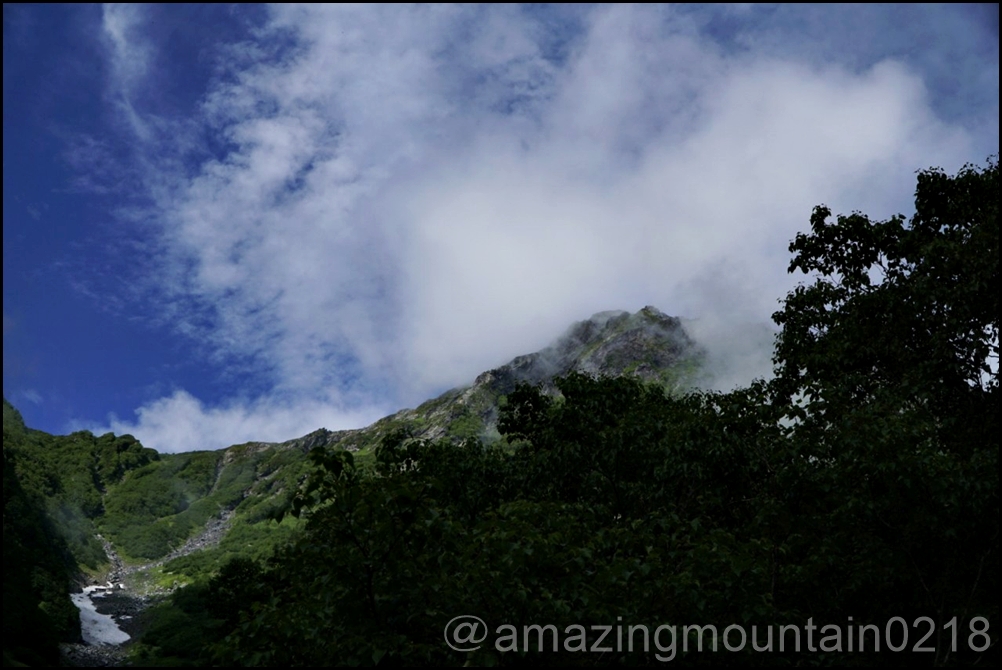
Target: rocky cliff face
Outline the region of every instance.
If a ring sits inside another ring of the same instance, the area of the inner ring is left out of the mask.
[[[554,392],[553,378],[575,372],[600,376],[636,376],[648,382],[685,385],[679,374],[698,366],[703,354],[684,331],[679,319],[668,316],[653,307],[646,307],[635,314],[622,311],[601,312],[584,321],[576,323],[552,345],[539,352],[518,357],[509,363],[479,376],[473,386],[488,385],[498,393],[509,393],[518,382],[541,385]]]

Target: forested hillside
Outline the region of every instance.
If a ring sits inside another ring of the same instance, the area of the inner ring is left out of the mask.
[[[57,642],[62,641],[76,641],[80,634],[79,614],[69,598],[70,579],[76,567],[70,549],[46,512],[43,499],[26,491],[17,475],[15,461],[15,450],[25,440],[25,430],[19,414],[5,400],[3,433],[4,445],[4,520],[3,524],[4,550],[3,602],[4,606],[4,664],[52,665],[58,662]]]

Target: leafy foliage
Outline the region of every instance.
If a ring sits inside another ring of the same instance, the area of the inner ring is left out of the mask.
[[[817,569],[823,578],[860,589],[858,599],[883,604],[883,616],[921,611],[938,621],[980,613],[998,618],[997,601],[986,596],[998,586],[998,166],[996,158],[983,169],[968,166],[953,178],[936,169],[918,174],[915,214],[909,222],[900,216],[875,224],[859,212],[829,224],[830,211],[820,206],[813,211],[811,235],[798,235],[789,249],[795,254],[789,270],[815,273],[815,283],[797,288],[774,319],[784,327],[776,347],[777,378],[773,384],[773,400],[795,424],[790,440],[802,457],[818,465],[811,474],[820,493],[809,511],[829,546],[856,548],[843,560]]]
[[[80,635],[79,614],[68,594],[83,578],[81,568],[98,574],[108,561],[96,532],[101,531],[128,558],[158,558],[177,547],[223,509],[234,511],[229,531],[217,547],[169,562],[155,578],[163,582],[184,584],[206,579],[233,558],[265,560],[275,545],[290,541],[298,524],[292,518],[278,525],[273,520],[281,517],[308,464],[303,452],[274,445],[247,445],[222,452],[200,452],[161,456],[129,436],[95,436],[85,431],[59,437],[25,427],[18,411],[4,401],[5,507],[5,662],[53,665],[58,662],[57,641],[77,641]],[[152,639],[165,640],[163,649],[148,643],[142,651],[152,659],[170,656],[185,637],[171,626],[189,626],[189,612],[199,611],[197,598],[184,609],[158,608],[151,615]],[[198,636],[191,653],[175,659],[192,662],[204,640]]]
[[[94,569],[105,562],[104,549],[95,538],[96,528],[94,521],[105,514],[105,492],[121,481],[127,472],[154,462],[160,457],[154,450],[145,448],[130,435],[116,436],[111,433],[98,437],[84,430],[63,437],[25,428],[15,410],[8,415],[5,399],[5,428],[12,438],[4,444],[16,457],[17,477],[27,493],[40,504],[79,565]]]
[[[4,497],[3,542],[4,546],[3,615],[4,664],[54,665],[58,662],[58,642],[79,640],[80,628],[78,612],[69,598],[70,580],[74,565],[69,549],[44,512],[43,501],[25,490],[17,475],[16,452],[24,437],[23,425],[19,426],[15,421],[8,423],[8,406],[5,401],[4,449]]]

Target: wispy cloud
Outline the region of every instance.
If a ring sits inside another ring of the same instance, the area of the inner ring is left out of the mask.
[[[339,430],[367,424],[381,417],[373,411],[345,411],[342,407],[321,401],[298,402],[294,407],[267,400],[244,402],[237,401],[210,408],[187,392],[179,390],[138,409],[136,421],[124,421],[112,416],[106,429],[119,434],[136,433],[148,443],[154,443],[157,448],[171,452],[218,448],[222,445],[238,444],[251,441],[282,441],[301,434],[303,425]],[[82,424],[79,428],[95,428]]]
[[[907,57],[872,50],[868,60],[818,60],[809,51],[776,47],[782,27],[759,27],[752,13],[736,17],[725,36],[720,17],[667,8],[613,6],[569,11],[507,7],[278,7],[252,41],[227,46],[226,72],[206,90],[196,118],[185,119],[177,134],[212,133],[227,148],[209,159],[146,156],[143,164],[165,262],[157,271],[157,303],[225,362],[252,364],[271,391],[258,398],[210,408],[183,391],[140,408],[136,420],[110,424],[169,450],[267,438],[292,437],[327,423],[357,420],[379,408],[412,403],[512,356],[539,348],[571,322],[604,309],[636,309],[645,304],[712,323],[716,347],[733,348],[741,333],[720,324],[765,322],[789,287],[786,246],[819,202],[885,217],[908,207],[916,169],[930,165],[959,166],[979,147],[971,128],[937,114],[923,73]],[[104,13],[116,63],[137,52],[136,66],[117,69],[124,88],[143,76],[143,48],[135,45],[137,17],[115,9]],[[729,382],[765,372],[760,354]]]
[[[17,393],[17,399],[22,399],[37,405],[42,403],[43,399],[40,393],[34,389],[27,389]]]
[[[143,34],[146,12],[145,5],[126,3],[110,3],[103,6],[102,22],[104,34],[110,45],[108,52],[113,74],[112,80],[117,86],[110,94],[121,112],[128,121],[133,133],[137,138],[145,140],[149,139],[150,130],[133,105],[133,98],[137,88],[144,82],[150,58],[150,51]]]

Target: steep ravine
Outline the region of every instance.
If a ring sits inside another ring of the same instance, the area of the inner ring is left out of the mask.
[[[145,607],[169,594],[178,584],[165,588],[153,586],[147,577],[150,570],[177,558],[218,545],[228,529],[233,516],[233,511],[226,511],[216,518],[210,519],[202,531],[166,556],[151,562],[135,565],[126,565],[110,542],[98,535],[109,560],[109,568],[102,583],[96,580],[71,596],[81,612],[82,643],[60,645],[64,664],[75,667],[104,667],[128,665],[128,645],[139,638],[142,631],[140,614]]]

